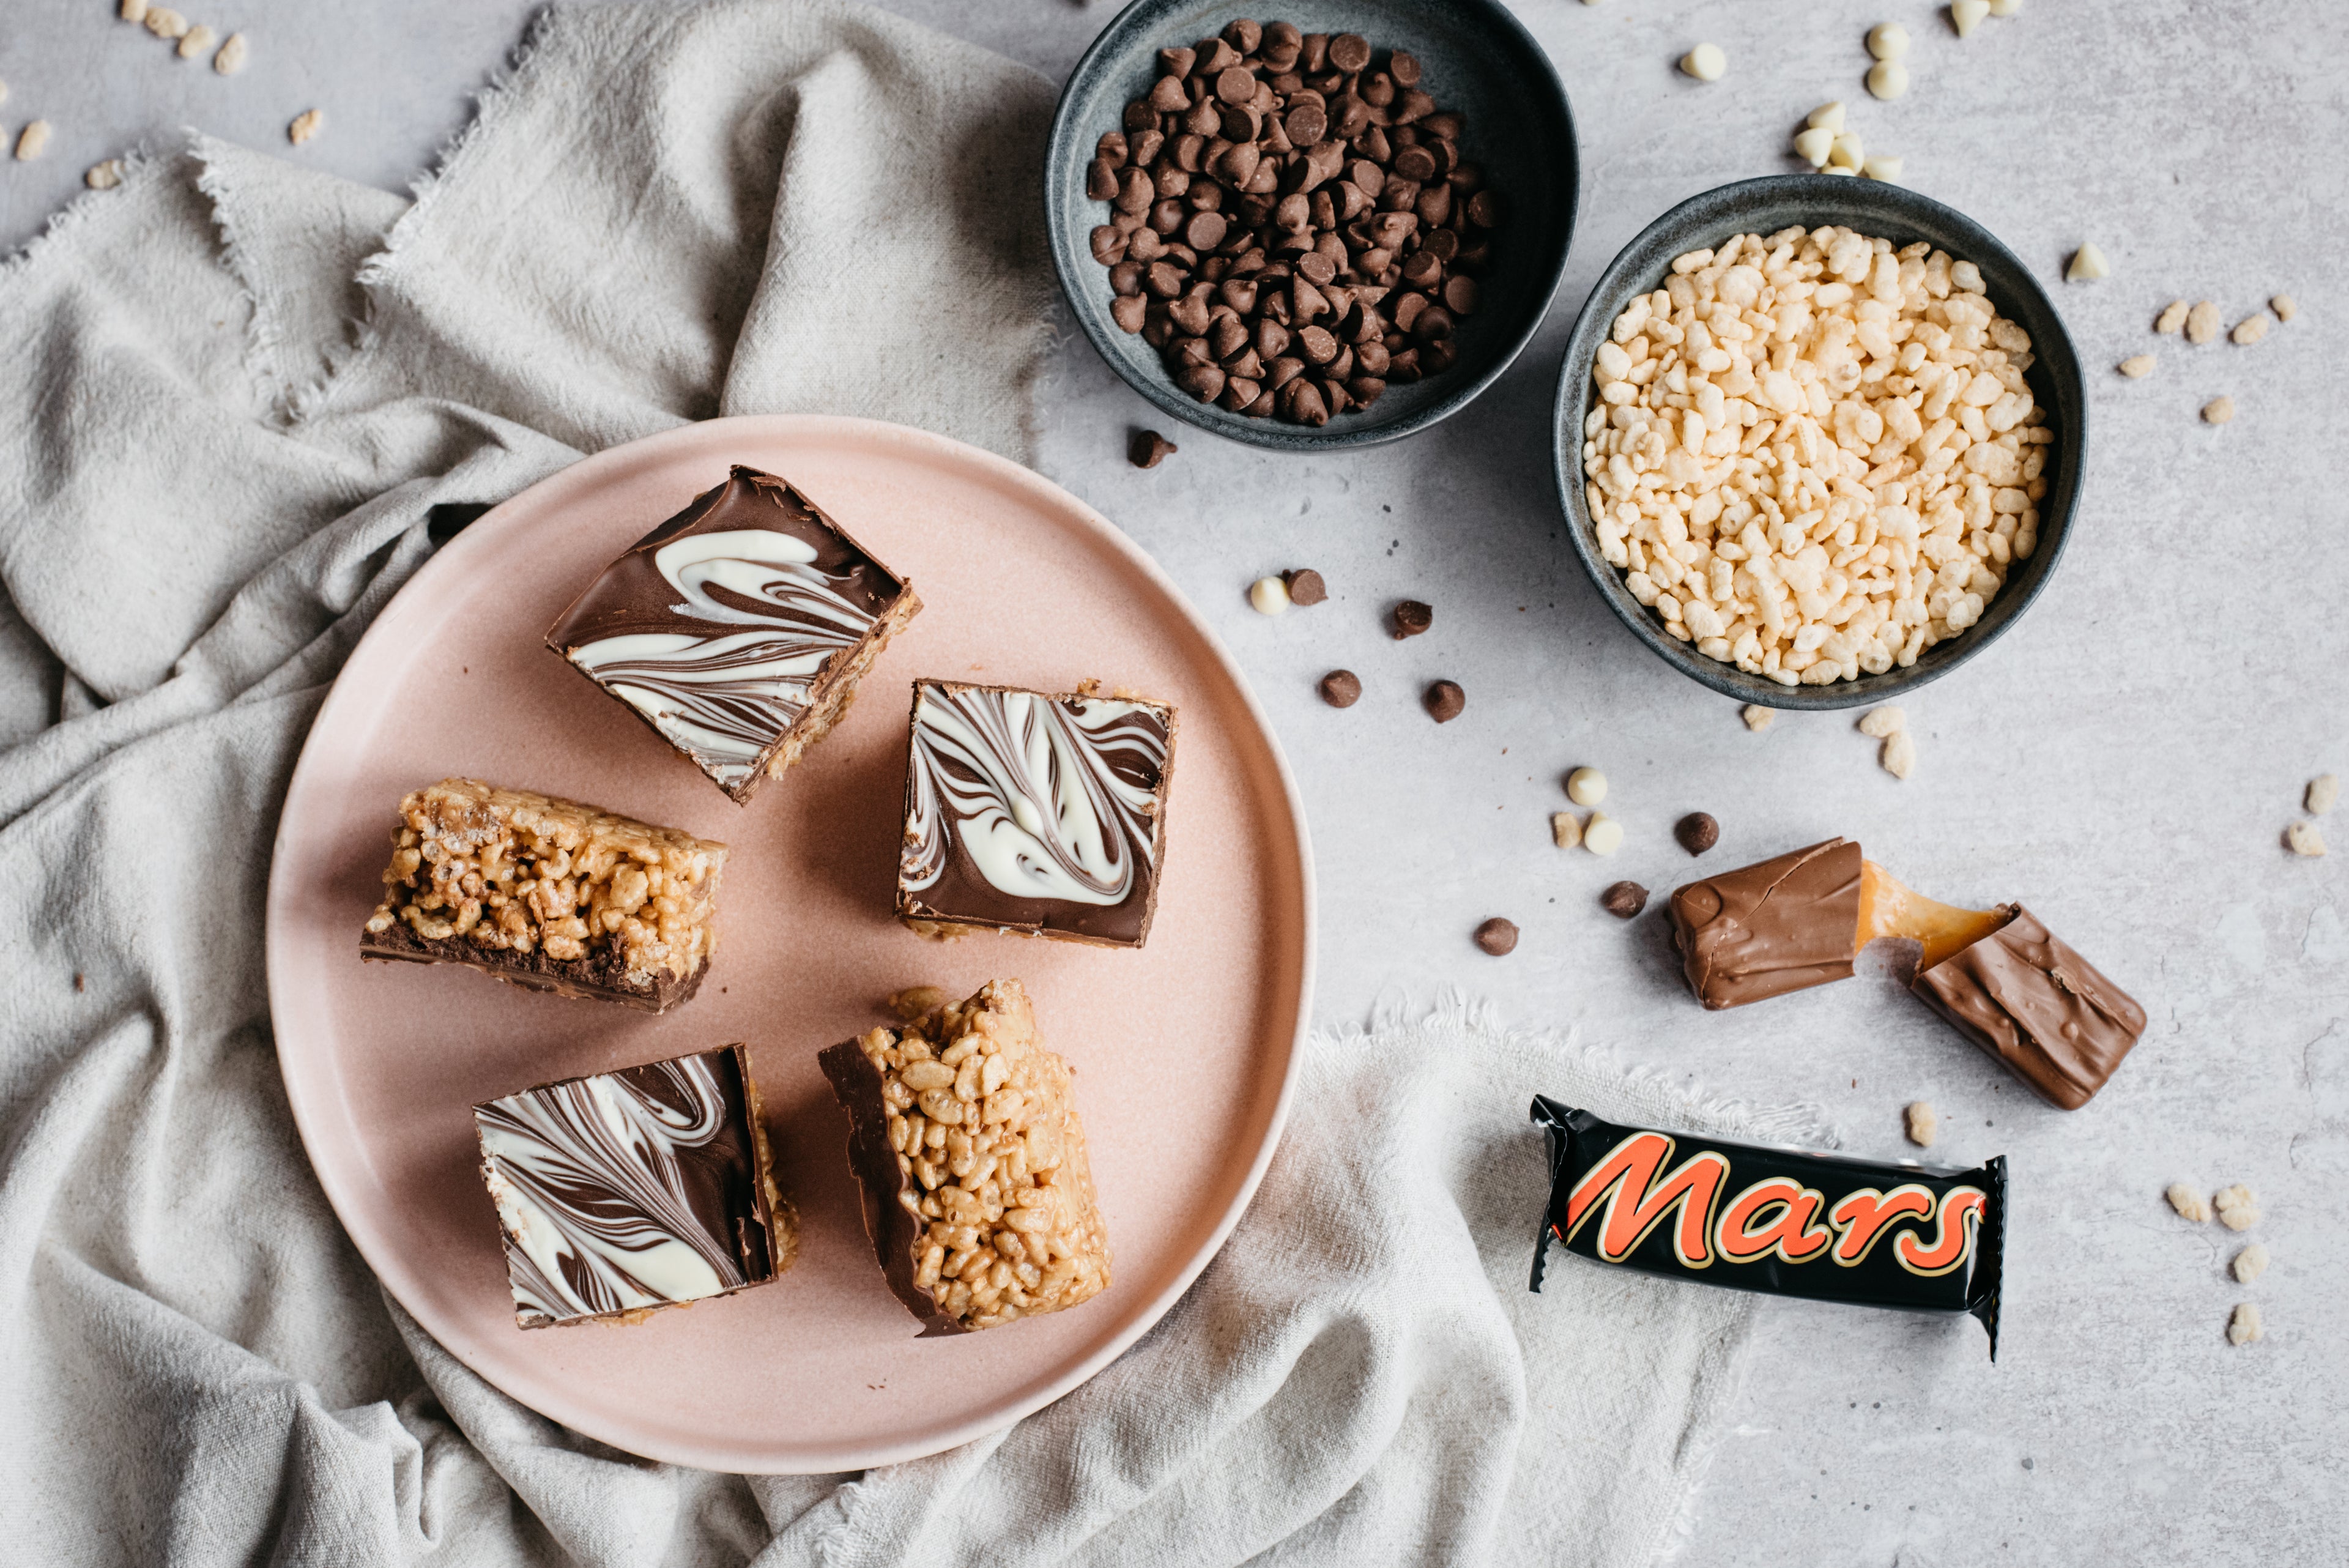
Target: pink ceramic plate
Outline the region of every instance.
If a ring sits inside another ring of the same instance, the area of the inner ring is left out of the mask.
[[[1226,1238],[1267,1167],[1284,1117],[1310,989],[1313,909],[1307,833],[1293,783],[1260,711],[1226,654],[1158,569],[1095,512],[1024,468],[932,434],[852,418],[773,417],[711,421],[600,453],[507,501],[455,539],[403,589],[359,644],[317,718],[285,799],[268,898],[270,999],[290,1101],[321,1183],[359,1250],[399,1302],[459,1358],[528,1406],[599,1440],[654,1459],[743,1472],[831,1472],[905,1460],[970,1440],[1061,1397],[1107,1364],[1165,1313]],[[1081,1308],[976,1335],[922,1340],[871,1256],[843,1148],[847,1127],[816,1066],[818,1050],[882,1022],[880,999],[917,982],[964,993],[1001,974],[1028,982],[1050,1044],[1071,1061],[1115,1262],[1112,1287]],[[794,770],[741,809],[542,645],[543,629],[599,567],[737,462],[789,476],[921,592],[926,608],[884,654],[850,716]],[[738,1041],[750,1042],[783,1186],[803,1218],[800,1262],[777,1283],[622,1326],[516,1329],[492,1207],[478,1179],[471,1104],[534,1083]],[[936,945],[890,919],[911,682],[924,675],[1068,690],[1088,676],[1171,701],[1182,710],[1161,900],[1146,950],[1127,952],[990,935]],[[356,937],[377,898],[396,803],[406,790],[452,774],[572,796],[733,845],[720,909],[724,942],[698,997],[665,1017],[525,992],[457,968],[360,963]]]

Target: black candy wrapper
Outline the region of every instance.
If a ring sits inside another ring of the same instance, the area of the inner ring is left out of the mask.
[[[1969,1171],[1878,1162],[1609,1124],[1592,1114],[1537,1096],[1531,1118],[1547,1133],[1552,1189],[1532,1268],[1531,1289],[1539,1292],[1552,1241],[1588,1259],[1645,1272],[1757,1292],[1931,1313],[1969,1314],[1983,1322],[1995,1361],[2006,1201],[2005,1157]]]

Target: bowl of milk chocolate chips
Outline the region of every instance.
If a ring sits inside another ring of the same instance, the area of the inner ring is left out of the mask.
[[[900,1023],[813,1047],[852,1127],[843,1153],[862,1190],[867,1235],[886,1283],[927,1335],[980,1331],[1083,1303],[1111,1284],[1111,1260],[1070,1067],[1047,1046],[1027,989],[1007,975],[960,1000],[922,986],[891,998]],[[586,580],[543,640],[605,698],[621,703],[740,807],[822,742],[921,599],[789,479],[740,465]],[[777,1182],[750,1054],[740,1042],[713,1042],[620,1069],[519,1087],[472,1107],[481,1178],[503,1246],[518,1328],[623,1323],[774,1282],[797,1259],[799,1215]],[[892,913],[912,933],[942,941],[1001,933],[1132,950],[1144,946],[1157,903],[1176,710],[1133,691],[1051,692],[917,677],[908,716],[902,843]],[[458,777],[419,785],[397,804],[381,898],[358,935],[362,960],[462,966],[534,992],[664,1013],[690,1003],[716,960],[727,844],[508,784]]]
[[[1376,443],[1423,430],[1466,405],[1509,366],[1540,324],[1564,270],[1578,194],[1577,146],[1566,95],[1540,47],[1497,0],[1371,0],[1352,4],[1299,4],[1261,19],[1193,0],[1138,0],[1103,30],[1071,75],[1055,115],[1045,169],[1047,238],[1074,317],[1117,374],[1167,413],[1237,441],[1288,451]]]

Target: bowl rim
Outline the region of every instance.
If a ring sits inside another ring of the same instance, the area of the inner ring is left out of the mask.
[[[1081,284],[1071,269],[1099,265],[1087,249],[1064,244],[1071,218],[1056,174],[1078,137],[1074,101],[1079,87],[1107,68],[1108,58],[1129,45],[1125,35],[1141,26],[1143,13],[1186,5],[1191,0],[1133,0],[1105,24],[1071,68],[1058,95],[1044,152],[1042,191],[1044,241],[1068,311],[1104,362],[1123,381],[1163,411],[1194,428],[1249,445],[1280,452],[1303,452],[1385,444],[1428,430],[1476,400],[1515,364],[1545,325],[1563,284],[1578,219],[1582,191],[1578,134],[1568,92],[1547,51],[1501,0],[1451,0],[1452,4],[1479,12],[1502,37],[1503,47],[1533,62],[1536,89],[1547,88],[1564,132],[1562,177],[1548,174],[1554,190],[1562,184],[1565,215],[1561,242],[1526,308],[1525,324],[1483,371],[1413,413],[1346,428],[1295,426],[1276,420],[1210,419],[1200,410],[1225,411],[1185,395],[1167,379],[1136,375],[1112,348],[1114,343],[1101,312],[1080,304]]]
[[[2076,346],[2053,299],[2026,263],[1986,227],[1953,207],[1903,186],[1811,173],[1767,175],[1718,185],[1679,202],[1638,231],[1596,279],[1568,337],[1552,414],[1554,480],[1573,551],[1604,603],[1640,641],[1682,674],[1723,695],[1775,710],[1830,711],[1878,703],[1950,674],[1992,645],[2035,601],[2059,566],[2084,487],[2089,421],[2085,385]],[[1661,621],[1632,597],[1623,576],[1598,553],[1582,487],[1580,450],[1589,375],[1598,343],[1621,308],[1635,265],[1644,275],[1654,265],[1642,257],[1662,234],[1685,223],[1737,224],[1736,233],[1753,229],[1733,215],[1753,196],[1828,197],[1839,204],[1877,204],[1894,220],[1921,213],[1965,238],[1985,276],[1986,292],[2030,297],[2056,330],[2054,345],[2034,337],[2034,370],[2044,367],[2060,394],[2067,389],[2078,412],[2063,416],[2054,444],[2063,468],[2043,503],[2035,572],[2028,583],[1996,601],[1999,618],[1940,646],[1949,652],[1934,660],[1821,686],[1783,686],[1700,653],[1668,635]]]

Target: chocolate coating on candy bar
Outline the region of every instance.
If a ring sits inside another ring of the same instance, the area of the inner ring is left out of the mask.
[[[526,1329],[608,1318],[634,1321],[651,1310],[729,1293],[768,1282],[790,1266],[796,1248],[792,1212],[776,1193],[746,1051],[739,1044],[612,1072],[539,1085],[479,1106],[474,1109],[483,1179],[499,1214],[518,1325]]]
[[[580,595],[547,633],[547,644],[607,692],[621,701],[739,802],[748,800],[792,732],[812,714],[835,717],[827,700],[844,681],[850,687],[886,637],[920,607],[909,587],[874,558],[797,489],[780,478],[738,464],[726,481],[638,541]]]
[[[1691,987],[1708,1010],[1736,1006],[1852,976],[1857,930],[1863,860],[1859,844],[1838,837],[1760,863],[1714,876],[1676,889],[1670,899],[1675,939]]]
[[[1173,708],[1145,701],[924,680],[915,685],[896,911],[903,921],[928,935],[993,929],[1123,946],[1143,946],[1156,900],[1175,721]]]
[[[2093,1097],[2136,1044],[2147,1022],[2143,1008],[2018,904],[2007,907],[2010,918],[2001,929],[1916,976],[1911,988],[1930,1006],[2053,1104],[2075,1110]]]

